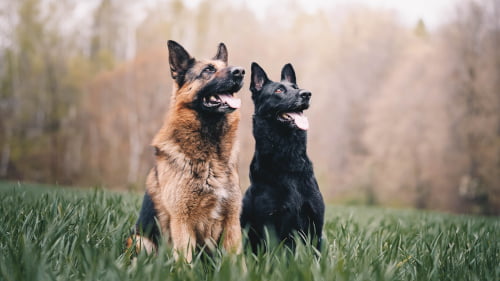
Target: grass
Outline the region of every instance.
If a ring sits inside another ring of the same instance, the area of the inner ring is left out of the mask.
[[[0,182],[0,280],[274,280],[500,280],[500,219],[494,218],[463,216],[408,210],[392,210],[370,207],[355,207],[327,206],[324,250],[319,258],[314,255],[314,250],[306,246],[299,246],[294,254],[278,246],[270,252],[254,255],[249,253],[233,256],[219,252],[212,258],[198,257],[190,264],[174,261],[171,251],[163,246],[157,256],[140,254],[132,265],[124,252],[124,241],[137,216],[142,195],[138,194],[117,193],[95,189],[91,190],[63,189],[44,186]]]

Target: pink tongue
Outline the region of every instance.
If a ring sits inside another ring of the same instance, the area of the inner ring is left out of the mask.
[[[290,112],[292,113],[287,113],[288,115],[289,116],[294,119],[296,126],[303,130],[308,130],[309,127],[309,123],[307,117],[302,114],[304,113],[300,113]]]
[[[237,98],[230,94],[220,94],[218,95],[221,101],[227,104],[228,104],[229,107],[236,109],[240,108],[241,104],[241,100],[238,98]]]

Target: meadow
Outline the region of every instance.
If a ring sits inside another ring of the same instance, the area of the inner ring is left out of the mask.
[[[202,255],[197,256],[191,264],[175,261],[170,250],[163,246],[157,255],[140,254],[133,263],[124,248],[124,241],[137,217],[142,195],[137,193],[113,192],[100,189],[79,189],[20,183],[0,182],[0,280],[222,280],[460,280],[500,280],[500,219],[496,217],[465,216],[405,209],[388,209],[372,207],[328,205],[325,228],[325,241],[321,255],[316,255],[313,248],[301,245],[292,253],[278,245],[268,252],[255,255],[248,252],[234,256],[219,251],[210,258]]]

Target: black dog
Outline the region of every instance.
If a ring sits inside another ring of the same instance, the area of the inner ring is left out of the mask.
[[[294,247],[293,237],[295,233],[305,238],[309,234],[312,241],[316,241],[315,246],[320,250],[324,217],[324,202],[313,172],[313,166],[306,153],[306,131],[309,126],[307,118],[302,114],[309,106],[311,92],[297,87],[295,73],[290,63],[283,67],[281,75],[281,82],[270,81],[263,69],[257,63],[252,63],[250,88],[255,106],[255,111],[253,117],[253,133],[256,143],[255,153],[250,168],[250,175],[251,185],[244,195],[241,219],[242,227],[248,228],[248,236],[254,253],[265,238],[265,228],[276,235],[279,240],[285,240],[285,244],[291,248]]]

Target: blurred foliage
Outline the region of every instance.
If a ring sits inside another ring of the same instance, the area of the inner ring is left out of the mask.
[[[0,5],[0,178],[80,185],[104,185],[109,187],[142,189],[144,179],[153,162],[153,153],[148,144],[161,124],[169,105],[171,88],[166,43],[170,39],[178,41],[197,58],[213,56],[220,41],[228,46],[230,64],[248,67],[253,60],[261,64],[272,79],[278,79],[280,68],[290,61],[296,69],[299,85],[313,92],[312,107],[307,112],[311,125],[308,148],[323,193],[327,200],[415,207],[486,214],[500,214],[500,43],[500,0],[465,1],[456,6],[447,22],[438,27],[429,28],[422,19],[410,27],[403,25],[392,12],[357,5],[322,9],[312,14],[301,10],[297,2],[277,1],[259,17],[242,2],[204,0],[193,8],[181,0],[157,1],[140,4],[129,1],[101,0],[84,3],[72,0],[20,0]],[[246,87],[238,94],[243,101],[240,135],[240,167],[242,190],[248,186],[248,168],[253,152],[251,129],[252,104]]]

